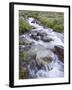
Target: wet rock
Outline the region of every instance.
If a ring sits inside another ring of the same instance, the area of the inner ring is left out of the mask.
[[[23,38],[19,39],[19,44],[22,45],[32,45],[33,42],[26,39],[26,38]]]
[[[36,23],[36,20],[34,19],[30,22],[32,23]]]
[[[54,54],[55,52],[58,56],[59,60],[63,62],[64,64],[64,47],[57,45],[59,46],[55,46],[53,52],[54,50]]]
[[[47,33],[42,30],[41,29],[38,33],[37,31],[37,36],[42,36],[40,37],[47,36]]]
[[[32,32],[30,37],[36,40],[40,40],[40,36],[37,36],[37,32],[35,31],[33,32]]]
[[[36,27],[32,26],[32,29],[36,29]]]
[[[39,24],[39,21],[35,19],[34,19],[30,22],[33,23]]]
[[[24,51],[28,51],[31,47],[31,45],[25,45],[27,46],[23,45],[19,45],[19,50],[20,52]]]
[[[46,36],[42,37],[42,39],[44,42],[48,42],[53,41],[52,39]]]
[[[31,38],[32,38],[38,41],[40,38],[38,36],[32,35],[31,34]]]
[[[49,50],[43,50],[45,51],[41,51],[37,52],[36,60],[38,65],[40,66],[52,63],[53,59],[55,58],[53,53]]]

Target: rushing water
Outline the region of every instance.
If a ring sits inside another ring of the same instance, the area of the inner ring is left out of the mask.
[[[28,66],[28,70],[30,75],[34,78],[48,78],[63,77],[64,75],[64,63],[59,60],[58,56],[51,51],[49,51],[55,47],[53,46],[58,46],[59,45],[63,47],[64,47],[64,37],[63,33],[54,32],[53,30],[49,28],[45,28],[41,25],[40,25],[37,23],[36,22],[32,23],[32,21],[35,19],[31,18],[28,18],[27,20],[29,24],[33,26],[35,28],[30,32],[42,32],[42,31],[46,32],[48,38],[52,39],[53,40],[49,42],[45,42],[41,39],[37,40],[33,38],[31,38],[31,33],[22,35],[24,37],[28,40],[33,42],[34,44],[31,48],[31,50],[35,51],[36,53],[37,51],[37,57],[39,58],[41,57],[39,56],[44,57],[50,53],[52,54],[50,54],[52,58],[52,62],[47,64],[48,63],[44,63],[44,67],[43,67],[39,69],[38,68],[34,66],[33,66],[31,69],[29,64]],[[38,38],[40,38],[39,36]]]

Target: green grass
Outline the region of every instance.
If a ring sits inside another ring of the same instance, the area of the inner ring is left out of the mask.
[[[63,32],[64,30],[64,26],[61,24],[56,24],[53,28],[54,31],[59,32]]]
[[[26,32],[31,31],[32,28],[33,27],[29,25],[23,18],[19,18],[19,34],[24,34]]]
[[[23,16],[25,18],[32,17],[38,20],[40,23],[41,24],[47,27],[51,28],[55,31],[59,32],[63,32],[64,30],[64,14],[60,12],[45,12],[41,11],[43,12],[39,11],[20,11],[20,15],[19,13],[20,17]],[[21,22],[22,27],[27,29],[30,27],[27,27],[27,26],[26,23],[24,27]],[[22,30],[21,29],[21,31],[22,31]]]
[[[25,61],[26,60],[28,59],[28,55],[27,52],[20,52],[20,59]]]
[[[64,30],[64,24],[62,23],[64,23],[62,18],[61,17],[59,18],[49,18],[41,16],[40,16],[38,20],[39,20],[41,24],[48,27],[53,29],[55,31],[59,32],[63,32]]]

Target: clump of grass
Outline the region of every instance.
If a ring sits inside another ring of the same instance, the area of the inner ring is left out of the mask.
[[[19,18],[19,34],[24,34],[26,32],[31,31],[32,27],[32,26],[27,23],[23,18]]]
[[[63,32],[64,30],[64,22],[63,17],[61,18],[62,17],[58,18],[49,18],[41,16],[37,19],[41,22],[41,25],[42,23],[45,27],[46,26],[53,29],[55,31],[59,32]]]
[[[27,60],[28,59],[28,55],[27,52],[20,52],[20,59],[23,60]]]
[[[56,24],[53,28],[54,31],[59,32],[63,32],[64,28],[65,27],[61,24]]]

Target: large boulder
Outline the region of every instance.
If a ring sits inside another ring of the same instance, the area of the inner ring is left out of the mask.
[[[44,51],[40,50],[41,51],[37,52],[36,60],[38,65],[40,66],[43,65],[47,65],[51,63],[53,62],[51,61],[53,61],[55,57],[53,53],[54,52],[52,52],[49,50],[42,50]]]
[[[63,62],[64,64],[64,47],[62,46],[57,45],[59,46],[55,46],[53,52],[54,50],[54,54],[55,52],[58,56],[59,60]]]

